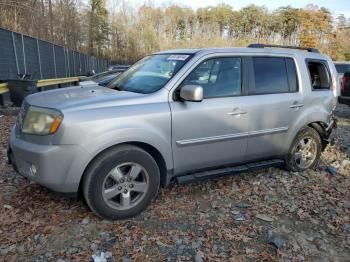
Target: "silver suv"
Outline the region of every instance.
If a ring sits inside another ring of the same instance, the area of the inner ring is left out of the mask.
[[[195,49],[169,50],[148,56],[137,62],[106,88],[95,86],[65,88],[30,95],[25,99],[16,124],[12,130],[8,153],[9,161],[20,174],[54,191],[69,193],[81,193],[92,210],[101,217],[108,219],[124,218],[136,215],[146,208],[157,194],[160,185],[166,186],[174,179],[181,183],[225,175],[268,166],[284,165],[288,170],[300,171],[317,166],[321,153],[334,126],[332,115],[337,99],[337,72],[331,60],[312,49],[303,50],[263,45],[253,45],[247,48]]]

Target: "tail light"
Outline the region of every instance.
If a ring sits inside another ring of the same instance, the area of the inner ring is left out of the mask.
[[[348,80],[346,76],[343,76],[341,82],[341,95],[344,95],[345,91],[346,80],[347,81]]]

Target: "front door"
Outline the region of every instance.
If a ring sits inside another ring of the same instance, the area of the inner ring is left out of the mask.
[[[244,99],[241,98],[242,90],[242,86],[246,83],[242,83],[242,59],[235,57],[217,57],[205,60],[196,67],[186,78],[179,87],[186,85],[199,85],[203,87],[204,93],[204,99],[200,102],[176,101],[171,101],[170,104],[172,115],[172,140],[175,174],[179,174],[196,170],[241,162],[244,158],[247,146],[247,136],[249,117]]]

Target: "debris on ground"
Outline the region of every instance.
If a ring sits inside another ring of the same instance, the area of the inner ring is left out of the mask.
[[[158,196],[149,208],[141,214],[131,219],[116,221],[104,221],[94,215],[82,200],[62,197],[18,175],[6,162],[6,147],[8,142],[10,129],[16,120],[14,116],[4,114],[0,119],[0,225],[0,254],[5,261],[181,261],[349,261],[350,249],[350,108],[339,106],[337,113],[338,117],[338,127],[331,136],[330,143],[322,154],[318,169],[304,172],[289,172],[281,168],[267,168],[228,177],[183,185],[172,184],[169,188],[161,189]]]

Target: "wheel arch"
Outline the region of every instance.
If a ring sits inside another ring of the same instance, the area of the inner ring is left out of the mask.
[[[328,124],[323,121],[314,121],[306,125],[316,130],[319,134],[322,139],[327,139],[329,134],[328,133],[326,130]]]
[[[285,152],[289,152],[288,151],[294,140],[294,139],[302,128],[306,127],[310,127],[317,131],[321,138],[322,144],[322,149],[326,148],[327,142],[332,129],[327,130],[328,125],[329,125],[332,118],[329,112],[323,108],[308,108],[307,110],[303,111],[291,125],[290,128],[290,135],[288,139],[288,143],[286,143],[286,148],[284,148]]]
[[[124,142],[108,146],[94,155],[89,161],[85,167],[83,172],[80,178],[78,189],[78,195],[82,197],[82,186],[85,174],[89,167],[93,164],[96,159],[107,151],[112,149],[118,147],[125,145],[132,145],[138,147],[142,149],[151,155],[155,160],[159,168],[160,174],[160,181],[162,186],[166,186],[169,184],[170,180],[170,175],[168,172],[168,167],[166,163],[165,159],[159,150],[154,146],[150,144],[145,142],[135,141],[127,141],[129,142]]]
[[[306,126],[308,126],[312,128],[317,131],[317,132],[320,136],[322,144],[322,151],[324,150],[329,142],[329,137],[331,133],[331,130],[327,130],[328,124],[322,121],[315,121],[310,123]]]

